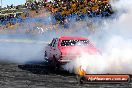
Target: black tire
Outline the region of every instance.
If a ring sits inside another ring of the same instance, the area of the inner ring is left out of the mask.
[[[55,56],[53,56],[52,63],[53,67],[55,71],[60,69],[60,66]]]

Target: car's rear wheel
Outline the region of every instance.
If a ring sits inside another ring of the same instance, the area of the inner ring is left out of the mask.
[[[54,70],[59,70],[60,68],[60,66],[55,56],[53,56],[52,63]]]

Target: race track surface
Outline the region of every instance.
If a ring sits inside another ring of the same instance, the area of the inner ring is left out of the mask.
[[[19,65],[17,64],[4,62],[0,62],[0,88],[132,88],[131,83],[127,84],[83,84],[79,85],[77,82],[76,77],[74,74],[71,74],[65,71],[59,71],[61,70],[55,71],[51,70],[48,66],[42,63],[28,64]]]

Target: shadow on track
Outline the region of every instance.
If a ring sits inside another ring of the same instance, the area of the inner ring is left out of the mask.
[[[75,76],[75,74],[71,73],[70,73],[67,71],[60,69],[58,69],[54,70],[54,69],[50,64],[43,62],[37,62],[33,61],[35,62],[31,61],[33,62],[29,62],[25,64],[19,65],[18,64],[18,68],[24,70],[29,71],[34,74],[46,75],[51,74],[59,75],[66,76]]]

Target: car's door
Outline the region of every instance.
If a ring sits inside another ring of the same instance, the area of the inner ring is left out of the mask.
[[[46,46],[46,51],[48,58],[50,58],[51,59],[53,55],[53,51],[52,48],[53,50],[52,46],[53,48],[54,38],[52,41],[48,46],[47,48]]]
[[[60,53],[58,46],[58,38],[55,38],[52,46],[53,57],[54,55],[57,60],[59,57],[59,53],[60,55],[59,51]]]

